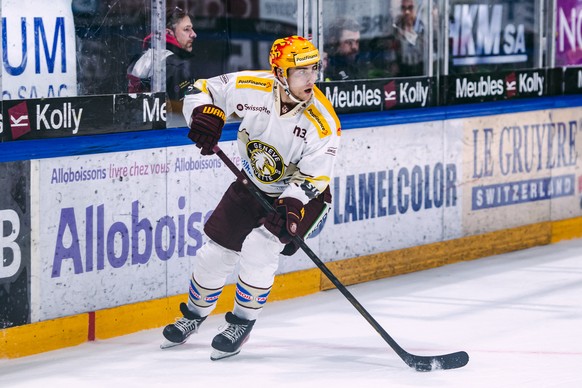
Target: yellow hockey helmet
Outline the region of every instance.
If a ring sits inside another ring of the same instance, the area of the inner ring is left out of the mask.
[[[296,35],[291,36],[275,40],[270,51],[269,60],[273,72],[277,68],[282,68],[284,77],[288,77],[287,69],[295,67],[312,65],[320,62],[320,57],[318,49],[307,39]]]

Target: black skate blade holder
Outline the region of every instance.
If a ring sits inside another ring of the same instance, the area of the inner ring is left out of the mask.
[[[433,356],[424,356],[411,354],[402,348],[382,327],[347,289],[308,246],[302,238],[298,236],[293,236],[293,242],[297,244],[334,285],[390,346],[407,365],[418,371],[430,371],[442,369],[453,369],[465,366],[469,362],[469,357],[467,353],[462,351],[441,355]],[[217,144],[212,149],[244,185],[265,210],[269,211],[275,211],[272,204],[262,195],[260,191],[236,166]]]

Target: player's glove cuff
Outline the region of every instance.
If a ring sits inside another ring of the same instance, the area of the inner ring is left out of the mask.
[[[219,141],[225,121],[225,114],[223,110],[216,106],[211,104],[207,104],[196,107],[193,111],[191,117],[190,130],[188,136],[201,150],[201,155],[209,155],[215,153],[211,150]]]

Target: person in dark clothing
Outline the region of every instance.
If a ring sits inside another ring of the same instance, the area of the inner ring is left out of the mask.
[[[354,79],[365,78],[365,69],[362,65],[360,57],[360,44],[361,26],[357,21],[347,18],[340,18],[330,25],[325,36],[325,52],[327,56],[327,64],[324,70],[324,75],[326,80],[350,80]]]
[[[195,81],[192,74],[196,74],[194,67],[193,42],[197,35],[193,28],[193,18],[183,10],[177,7],[166,12],[166,48],[161,55],[166,65],[166,88],[168,99],[175,101],[181,101],[184,97],[184,93]],[[153,50],[151,46],[151,33],[143,40],[144,52],[130,63],[127,73],[128,83],[128,92],[133,93],[147,92],[151,91],[151,79],[153,75]]]
[[[397,16],[393,27],[395,28],[394,46],[396,50],[396,61],[394,71],[396,76],[401,77],[424,75],[424,60],[425,56],[424,49],[425,47],[424,24],[417,14],[414,0],[402,0],[401,5],[401,14]]]

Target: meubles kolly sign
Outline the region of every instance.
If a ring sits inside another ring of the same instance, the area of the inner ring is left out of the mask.
[[[4,142],[8,141],[66,137],[165,128],[166,116],[166,102],[164,92],[155,94],[91,96],[45,99],[19,100],[12,100],[4,101],[2,105],[3,124],[0,130],[0,140]]]

